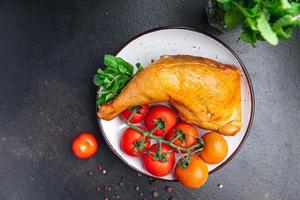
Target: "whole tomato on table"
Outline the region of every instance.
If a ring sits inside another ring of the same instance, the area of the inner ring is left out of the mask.
[[[93,156],[96,152],[98,148],[98,143],[96,138],[93,134],[86,132],[85,132],[78,135],[73,139],[72,144],[72,150],[76,157],[83,159],[85,159]]]
[[[144,166],[148,172],[156,176],[165,176],[169,174],[172,170],[175,164],[175,155],[171,147],[167,145],[163,144],[161,144],[161,152],[158,151],[157,144],[153,144],[150,148],[148,153],[144,155],[143,160]]]
[[[145,121],[145,125],[148,130],[152,130],[156,126],[157,120],[162,120],[164,124],[164,128],[163,129],[161,128],[157,129],[153,134],[156,136],[157,136],[161,137],[165,135],[165,133],[169,132],[176,123],[176,116],[173,110],[170,108],[166,106],[162,105],[157,105],[150,108],[148,113],[146,116]]]

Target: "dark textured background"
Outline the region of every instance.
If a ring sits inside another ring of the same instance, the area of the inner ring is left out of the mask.
[[[103,199],[105,195],[112,199],[119,193],[122,199],[139,199],[138,193],[133,189],[137,184],[146,197],[151,198],[151,191],[155,190],[159,191],[159,199],[165,199],[172,195],[176,199],[299,199],[300,189],[300,136],[299,132],[300,112],[300,57],[300,31],[297,31],[293,40],[281,43],[277,48],[261,43],[255,48],[237,41],[238,32],[233,32],[217,36],[235,50],[248,69],[254,85],[256,101],[256,110],[254,123],[250,136],[237,156],[226,166],[211,176],[205,186],[196,190],[188,190],[176,183],[158,181],[151,186],[147,177],[138,177],[135,171],[124,165],[108,148],[101,137],[95,114],[95,101],[96,90],[91,81],[91,77],[102,60],[104,53],[112,53],[124,42],[134,35],[148,29],[164,25],[180,25],[194,27],[213,34],[206,21],[204,9],[206,1],[161,0],[111,1],[107,0],[81,1],[62,0],[52,1],[17,1],[0,1],[0,185],[0,200],[7,200]],[[101,144],[100,150],[94,158],[84,161],[75,158],[70,151],[70,143],[73,137],[81,131],[90,131],[98,136]],[[98,193],[94,190],[98,186],[102,187],[112,185],[112,191]],[[107,171],[106,175],[96,172],[99,164],[104,166]],[[163,191],[166,185],[170,185],[174,191],[169,194]],[[122,187],[116,187],[123,176],[127,179]],[[86,175],[89,170],[94,172],[93,176]],[[225,186],[221,189],[216,186],[220,183]]]

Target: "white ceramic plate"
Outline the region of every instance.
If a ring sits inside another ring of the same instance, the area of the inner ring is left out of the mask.
[[[254,101],[253,90],[248,72],[238,57],[229,47],[219,40],[211,36],[192,29],[180,27],[164,27],[147,31],[134,37],[125,44],[117,51],[116,55],[133,64],[140,63],[144,66],[147,66],[152,60],[156,60],[163,55],[174,55],[181,54],[199,56],[209,58],[223,63],[236,65],[240,69],[241,73],[242,127],[241,131],[232,137],[230,136],[225,137],[228,143],[229,149],[226,159],[221,163],[213,165],[208,165],[210,174],[219,169],[231,160],[241,147],[249,133],[253,118],[254,110]],[[131,157],[124,153],[119,146],[120,138],[126,126],[120,118],[115,118],[114,120],[108,121],[99,119],[99,124],[103,135],[107,143],[113,152],[128,165],[141,173],[151,176],[144,168],[140,158]],[[172,172],[171,174],[159,178],[166,180],[176,180]],[[199,129],[200,134],[202,135],[207,132],[207,130]]]

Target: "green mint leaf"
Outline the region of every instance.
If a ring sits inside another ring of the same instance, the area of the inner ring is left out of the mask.
[[[290,9],[291,7],[291,6],[288,0],[280,0],[282,8],[285,9]]]
[[[283,7],[280,1],[280,0],[271,1],[269,0],[264,0],[263,3],[264,11],[268,13],[272,16],[276,16],[276,17],[284,15],[285,11],[286,11]]]
[[[260,4],[256,4],[253,8],[249,9],[247,9],[247,11],[249,14],[249,16],[254,17],[258,16],[261,8],[260,9]]]
[[[256,45],[256,32],[249,30],[244,30],[242,33],[241,31],[240,38],[238,38],[247,43],[250,43],[254,48]]]
[[[229,30],[231,30],[242,24],[243,20],[244,20],[244,16],[242,14],[236,7],[233,7],[227,11],[225,15],[224,19],[226,26]]]
[[[293,27],[299,26],[300,24],[300,18],[298,19],[294,19],[296,18],[290,15],[287,15],[279,19],[274,23],[272,27],[273,29],[277,34],[280,39],[290,39],[292,36],[293,31]]]
[[[283,27],[277,30],[276,31],[277,34],[280,39],[290,39],[292,37],[293,31],[292,27]]]
[[[300,14],[298,17],[296,16],[287,15],[279,19],[274,23],[273,27],[277,27],[292,26],[300,26]]]
[[[290,3],[291,7],[291,8],[287,10],[287,13],[291,15],[296,15],[300,13],[300,1],[299,3],[293,2]]]
[[[218,16],[220,17],[224,17],[224,21],[228,30],[233,29],[242,24],[242,32],[239,39],[240,39],[255,46],[256,41],[259,40],[266,41],[272,45],[277,45],[280,39],[288,39],[292,37],[293,30],[300,25],[300,4],[299,0],[237,0],[214,0],[211,5],[217,5],[224,14]],[[213,4],[216,2],[218,4]]]
[[[117,68],[117,61],[115,56],[111,55],[105,55],[104,58],[104,63],[107,67],[116,68]]]
[[[230,9],[232,4],[232,0],[217,0],[218,6],[222,9],[226,11]]]
[[[242,15],[246,17],[253,17],[252,13],[251,12],[251,8],[250,10],[245,7],[234,1],[233,0],[232,4],[235,8],[239,10]]]
[[[257,28],[257,24],[255,19],[253,18],[246,18],[246,23],[253,31],[257,31],[258,29]]]
[[[268,18],[266,13],[264,12],[262,12],[257,20],[257,27],[262,37],[268,42],[272,45],[277,45],[279,41],[277,36],[275,32],[272,29],[268,21]]]

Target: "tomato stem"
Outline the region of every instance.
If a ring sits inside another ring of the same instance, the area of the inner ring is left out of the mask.
[[[198,138],[198,143],[192,146],[187,148],[180,146],[175,145],[174,142],[182,137],[182,133],[177,133],[175,137],[170,141],[168,141],[162,138],[155,136],[154,133],[156,130],[160,129],[164,131],[165,126],[165,122],[163,120],[159,119],[155,121],[156,125],[153,129],[149,131],[145,131],[140,128],[135,124],[130,122],[136,112],[138,112],[138,109],[132,109],[132,112],[129,118],[125,122],[126,125],[131,128],[139,132],[143,135],[143,137],[139,144],[139,148],[144,147],[146,142],[146,138],[154,139],[157,143],[157,152],[153,152],[149,151],[148,153],[152,154],[155,158],[156,160],[165,161],[165,155],[166,155],[172,151],[164,152],[166,153],[161,153],[161,145],[164,144],[168,145],[174,149],[178,152],[181,158],[183,158],[182,165],[182,167],[186,167],[188,165],[191,155],[199,152],[202,151],[204,146],[201,138]],[[182,155],[184,154],[181,152],[183,152],[187,155]]]

